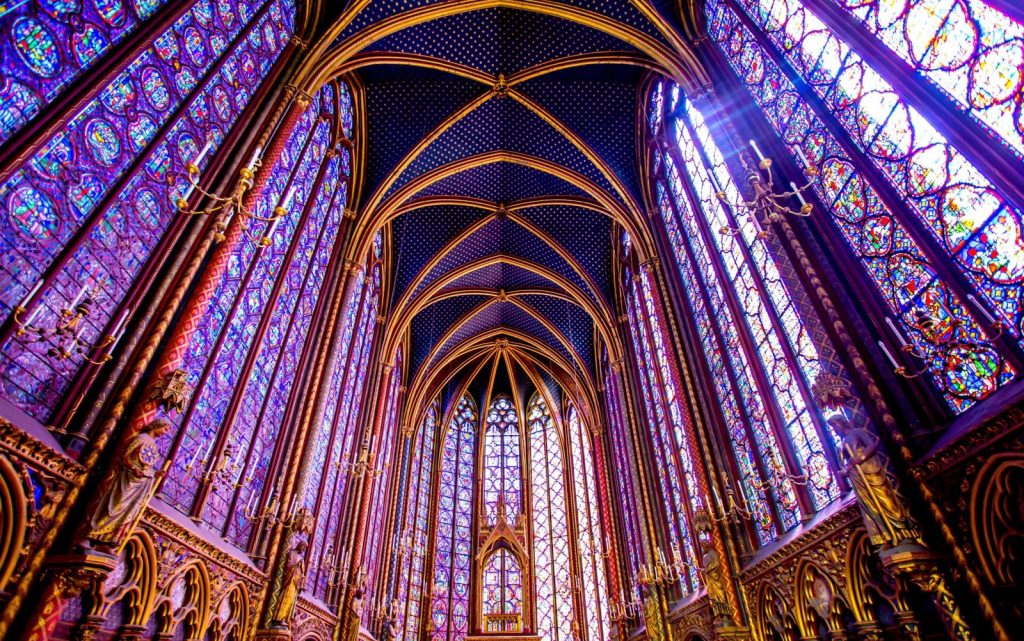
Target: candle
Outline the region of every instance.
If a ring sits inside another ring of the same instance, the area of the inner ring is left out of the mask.
[[[211,150],[213,145],[212,141],[208,141],[202,149],[192,164],[198,168],[207,155]]]
[[[755,152],[759,160],[764,160],[765,158],[755,141],[752,139],[748,141],[750,145]]]
[[[187,201],[191,196],[194,192],[196,188],[196,183],[191,181],[188,182],[188,186],[181,198]]]
[[[249,514],[253,514],[253,510],[256,498],[257,493],[255,492],[250,493],[250,498],[247,504],[245,511]]]
[[[288,209],[293,201],[296,189],[296,185],[292,185],[289,189],[284,200],[283,208]]]
[[[273,235],[280,220],[280,217],[273,219],[267,229],[265,236],[269,238],[269,237]]]
[[[74,299],[71,303],[69,307],[73,309],[82,299],[88,291],[88,284],[83,285]]]
[[[256,164],[260,159],[262,151],[262,147],[258,146],[254,152],[246,169],[251,172],[254,170]]]
[[[36,306],[25,320],[23,324],[26,325],[31,325],[32,323],[42,310],[44,306],[40,304]]]
[[[907,346],[907,342],[901,333],[896,326],[894,322],[891,317],[886,317],[885,321],[887,325],[898,340],[902,348]]]
[[[899,369],[899,365],[893,356],[882,341],[878,341],[877,343],[891,364],[895,369]]]
[[[807,204],[801,192],[797,186],[794,182],[790,182],[790,186],[795,195],[801,204],[802,206]]]
[[[974,295],[968,295],[967,298],[977,309],[987,322],[994,325],[999,322],[980,302]]]
[[[720,192],[725,191],[721,187],[713,170],[709,170],[708,175],[716,192]]]
[[[108,354],[112,352],[119,343],[124,334],[124,328],[121,329],[113,335],[113,339],[110,345],[107,350]]]
[[[119,335],[123,329],[131,310],[130,308],[126,308],[126,309],[122,311],[121,315],[118,320],[113,331],[111,333],[114,335]]]
[[[43,280],[38,280],[32,289],[28,292],[19,305],[19,306],[23,308],[27,308],[32,299],[41,288],[43,284]]]
[[[794,148],[798,157],[805,168],[810,167],[810,163],[801,146],[795,146]]]

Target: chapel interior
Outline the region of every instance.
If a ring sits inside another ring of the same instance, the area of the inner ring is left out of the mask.
[[[1024,633],[1024,4],[1014,0],[15,0],[0,5],[0,640],[39,641],[1013,641]]]

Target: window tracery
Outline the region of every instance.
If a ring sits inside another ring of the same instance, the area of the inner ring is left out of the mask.
[[[798,0],[773,2],[710,0],[706,5],[710,32],[771,124],[805,166],[809,164],[820,172],[811,181],[833,223],[874,285],[892,317],[897,341],[907,341],[924,357],[933,384],[955,413],[963,412],[1012,379],[1016,373],[992,338],[1001,328],[1020,340],[1020,266],[1024,264],[1020,203],[1011,202],[946,136],[942,128],[964,125],[931,122],[903,99],[886,79],[859,54],[862,43],[845,41]],[[1021,91],[1020,75],[1005,63],[1020,47],[1021,26],[981,2],[941,3],[922,0],[883,12],[877,3],[839,4],[890,49],[896,65],[908,64],[974,119],[975,125],[1020,153],[1020,131],[1007,120],[1009,105]],[[943,37],[948,28],[976,35],[967,43]],[[912,32],[899,30],[913,16],[918,16]]]
[[[94,344],[115,329],[119,315],[133,304],[135,285],[149,263],[161,257],[153,253],[179,216],[173,202],[186,192],[185,168],[208,142],[213,152],[220,146],[293,33],[294,6],[291,0],[262,0],[256,3],[219,3],[215,13],[207,1],[197,3],[139,51],[135,59],[10,172],[0,186],[0,202],[9,214],[0,220],[0,318],[7,319],[19,301],[27,302],[35,326],[54,326],[85,284],[96,292],[90,314],[82,322],[81,339]],[[24,31],[23,54],[4,55],[3,103],[0,109],[0,127],[6,136],[25,123],[20,111],[35,112],[28,101],[60,90],[76,76],[65,43],[44,35],[69,30],[68,19],[82,30],[74,32],[98,55],[101,18],[82,3],[78,14],[62,4],[50,14],[39,13],[35,2],[26,2],[0,19]],[[59,361],[50,355],[51,341],[33,342],[16,336],[0,354],[0,379],[6,397],[43,423],[50,418],[79,371],[87,365],[86,354],[74,352]],[[122,24],[118,37],[122,37],[142,13],[126,11],[120,18],[113,12],[106,17]],[[50,81],[28,88],[27,70],[52,70]],[[204,170],[215,154],[206,153],[198,168]],[[200,24],[209,37],[197,37]]]

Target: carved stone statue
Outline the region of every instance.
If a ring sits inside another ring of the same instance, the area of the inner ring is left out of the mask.
[[[345,628],[344,641],[358,641],[361,624],[361,617],[363,606],[363,592],[362,588],[357,588],[354,593],[345,620]]]
[[[918,542],[920,536],[915,523],[905,506],[905,499],[897,490],[898,482],[889,470],[887,457],[880,451],[878,438],[865,429],[853,427],[845,416],[838,415],[830,418],[828,422],[842,439],[842,449],[846,462],[846,470],[862,511],[870,541],[876,546],[893,547],[908,541]]]
[[[393,612],[383,618],[379,637],[379,641],[393,641],[398,637],[397,614]]]
[[[305,557],[308,544],[304,539],[299,539],[293,543],[284,561],[281,579],[281,594],[271,618],[271,627],[278,628],[286,628],[290,626],[301,590],[306,578]]]
[[[710,539],[700,539],[700,545],[702,552],[703,578],[713,616],[716,621],[731,621],[731,608],[728,601],[727,588],[721,557]]]
[[[159,480],[158,465],[163,457],[157,445],[157,439],[171,430],[171,426],[166,420],[159,419],[150,423],[131,439],[120,454],[112,467],[113,473],[96,493],[98,497],[91,510],[82,543],[83,547],[94,547],[100,551],[111,552],[118,550],[132,532],[140,514],[148,504]]]

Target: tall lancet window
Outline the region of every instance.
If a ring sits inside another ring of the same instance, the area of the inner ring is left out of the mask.
[[[294,131],[284,154],[269,171],[271,176],[256,211],[265,216],[279,205],[288,210],[264,249],[246,240],[239,245],[186,354],[183,367],[195,389],[191,404],[175,419],[180,431],[168,437],[173,464],[161,492],[169,502],[223,534],[229,540],[244,549],[252,532],[252,518],[270,498],[271,461],[282,458],[275,455],[287,441],[279,438],[288,406],[294,401],[292,386],[303,364],[305,348],[327,275],[338,262],[337,234],[346,204],[347,151],[331,138],[339,115],[339,89],[331,83],[317,93]],[[252,229],[257,237],[272,230]]]
[[[382,243],[379,233],[372,252],[367,258],[368,268],[357,276],[365,274],[365,278],[361,278],[362,288],[356,288],[346,317],[339,350],[346,349],[347,359],[339,356],[332,374],[332,393],[324,416],[322,429],[331,429],[330,456],[317,509],[324,517],[317,519],[313,542],[310,548],[311,567],[315,567],[315,595],[327,601],[332,592],[332,580],[336,580],[336,569],[331,567],[330,562],[344,558],[345,548],[340,529],[350,476],[343,471],[341,462],[358,460],[360,442],[356,437],[362,405],[364,383],[375,336],[382,284]],[[334,397],[334,390],[340,390]]]
[[[1012,379],[1016,373],[1003,357],[1013,342],[1019,347],[1024,308],[1019,289],[1024,276],[1024,241],[1022,235],[1024,197],[1012,178],[1024,172],[1020,60],[1024,27],[980,1],[958,2],[915,0],[890,7],[872,0],[858,3],[742,0],[708,0],[705,5],[710,33],[752,97],[802,167],[814,167],[810,180],[825,209],[820,214],[847,246],[883,305],[892,352],[905,340],[924,358],[905,364],[913,370],[928,364],[928,377],[954,413],[964,411]]]
[[[605,399],[608,416],[612,468],[609,475],[615,491],[619,493],[621,500],[612,503],[609,507],[618,507],[619,521],[621,525],[627,578],[623,582],[622,590],[631,590],[639,576],[639,569],[644,560],[641,536],[640,505],[638,498],[641,494],[635,468],[638,459],[635,455],[628,418],[621,394],[620,372],[613,369],[605,357]],[[623,597],[622,602],[627,602],[640,595],[632,593],[615,596]],[[635,510],[624,506],[638,506]]]
[[[521,465],[521,456],[519,418],[511,399],[506,396],[499,396],[491,404],[486,417],[486,428],[484,438],[483,495],[486,518],[489,525],[494,525],[496,521],[498,499],[503,498],[507,515],[511,522],[522,510]]]
[[[393,483],[397,486],[398,482],[395,478],[400,471],[400,465],[394,465],[393,457],[396,443],[400,437],[398,433],[398,417],[401,411],[400,404],[402,395],[400,391],[403,372],[403,348],[399,346],[386,388],[387,397],[385,415],[382,420],[380,433],[373,435],[373,460],[376,468],[384,472],[372,482],[373,499],[370,509],[370,520],[363,565],[368,571],[368,586],[377,584],[383,564],[380,554],[381,541],[384,537],[374,533],[381,533],[385,525],[386,505]]]
[[[599,510],[600,497],[598,491],[596,466],[600,464],[595,458],[589,434],[575,406],[571,405],[567,412],[568,432],[571,445],[573,479],[574,483],[578,549],[581,569],[581,581],[583,604],[588,615],[583,622],[589,641],[604,641],[612,636],[605,568],[605,558],[603,554],[605,547]]]
[[[412,444],[412,454],[401,533],[403,550],[401,570],[398,575],[397,598],[400,607],[405,609],[398,614],[402,623],[400,641],[414,641],[419,638],[422,599],[424,594],[424,572],[431,497],[431,484],[439,407],[439,401],[435,399],[428,408]]]
[[[562,441],[547,403],[539,393],[534,393],[527,410],[529,429],[533,537],[536,589],[537,633],[546,641],[569,641],[573,623],[573,590],[570,561],[570,535],[567,516],[566,483]]]
[[[294,3],[290,0],[215,3],[205,0],[195,3],[164,29],[149,29],[132,59],[118,73],[96,79],[97,88],[73,96],[63,115],[54,113],[45,123],[44,134],[24,140],[24,156],[4,169],[0,183],[0,280],[0,322],[7,322],[17,304],[27,309],[18,319],[50,329],[60,322],[62,310],[88,299],[90,313],[82,319],[80,339],[91,345],[117,333],[126,314],[137,308],[167,253],[161,244],[184,221],[174,202],[188,190],[187,163],[205,171],[293,34]],[[0,12],[0,141],[7,140],[65,91],[76,78],[83,82],[98,59],[135,31],[158,3],[131,3],[114,11],[114,3],[72,2],[42,3],[5,3]],[[52,336],[38,342],[33,334],[0,336],[0,380],[3,396],[41,422],[53,421],[68,411],[66,396],[73,383],[96,367],[88,362],[102,356],[93,350],[63,349]]]
[[[672,554],[675,558],[684,556],[687,562],[696,567],[696,551],[690,525],[695,511],[700,508],[700,498],[695,488],[688,436],[683,429],[683,413],[687,411],[683,406],[667,360],[673,356],[666,350],[665,327],[654,311],[649,276],[645,270],[635,278],[628,267],[625,272],[629,293],[627,308],[647,422],[651,427],[648,433],[654,471],[664,500],[662,513],[671,551],[659,550],[661,555]],[[694,573],[687,572],[686,581],[680,584],[686,591],[694,589],[697,579]]]
[[[659,209],[684,287],[694,327],[701,340],[742,483],[745,501],[761,543],[766,543],[798,523],[803,510],[819,510],[839,496],[839,481],[834,465],[835,438],[817,410],[809,390],[821,371],[822,356],[791,290],[764,235],[749,217],[740,219],[728,203],[740,200],[738,189],[701,114],[688,102],[677,108],[676,102],[684,100],[675,88],[670,91],[657,88],[652,98],[652,111],[682,114],[666,122],[663,134],[676,142],[676,149],[655,152],[658,166],[656,187]],[[799,492],[809,504],[801,509]],[[657,127],[659,115],[651,118]]]
[[[463,641],[468,630],[473,524],[473,495],[477,414],[476,405],[467,394],[459,400],[449,425],[442,450],[437,509],[431,614],[432,641]]]

